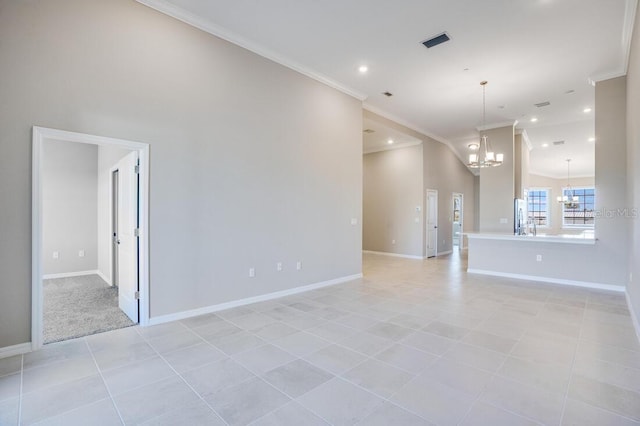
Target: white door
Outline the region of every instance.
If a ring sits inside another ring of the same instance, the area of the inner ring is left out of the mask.
[[[117,256],[117,274],[119,305],[120,309],[135,323],[139,322],[138,289],[138,238],[137,234],[138,220],[138,176],[135,170],[138,160],[138,153],[134,151],[129,154],[118,163],[118,174],[117,233],[116,240],[118,245]]]
[[[463,225],[463,194],[459,193],[452,193],[453,206],[452,229],[453,233],[452,238],[452,245],[461,249],[463,248],[463,237],[462,233]]]
[[[437,240],[438,236],[437,229],[438,193],[437,190],[427,190],[426,215],[426,221],[427,257],[434,257],[437,253]]]

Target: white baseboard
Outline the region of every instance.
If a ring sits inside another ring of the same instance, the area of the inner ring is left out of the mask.
[[[28,343],[24,343],[16,345],[0,348],[0,359],[7,358],[12,356],[24,354],[32,351],[32,346],[31,342],[26,342]]]
[[[638,317],[631,302],[630,296],[627,289],[626,289],[625,294],[628,307],[632,320],[633,325],[638,339],[640,342],[640,322]]]
[[[111,281],[107,278],[107,276],[103,274],[100,270],[97,270],[96,273],[101,278],[110,286],[112,286],[112,285]]]
[[[381,255],[385,256],[402,258],[418,260],[424,260],[425,258],[426,257],[420,256],[402,254],[387,252],[382,252],[366,250],[363,250],[363,253],[368,254],[372,254]]]
[[[209,306],[192,310],[179,312],[150,318],[148,325],[155,325],[188,318],[242,306],[265,301],[276,299],[287,296],[305,292],[346,282],[364,277],[362,273],[353,275],[294,288],[242,299]]]
[[[471,268],[466,271],[473,274],[485,275],[533,281],[572,286],[619,292],[624,292],[625,288],[621,286],[581,281],[561,279],[546,277],[529,275],[506,273],[494,271],[481,270]]]
[[[89,275],[100,274],[98,270],[86,270],[88,271],[83,271],[64,273],[53,274],[49,274],[43,275],[42,279],[49,279],[62,278],[73,277]]]
[[[451,250],[443,252],[438,252],[436,256],[439,256],[451,254],[454,252]]]

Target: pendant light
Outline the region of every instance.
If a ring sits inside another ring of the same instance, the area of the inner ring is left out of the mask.
[[[477,168],[496,167],[502,165],[505,156],[501,153],[495,154],[491,147],[490,143],[486,134],[482,134],[480,139],[478,152],[469,155],[469,161],[466,165],[471,168]],[[487,81],[482,81],[480,84],[483,90],[483,108],[482,131],[484,132],[486,121],[486,89]]]
[[[557,196],[557,201],[563,204],[566,209],[571,209],[571,210],[579,208],[579,197],[575,195],[570,183],[570,165],[571,159],[566,159],[567,165],[567,186],[566,190],[568,195]]]

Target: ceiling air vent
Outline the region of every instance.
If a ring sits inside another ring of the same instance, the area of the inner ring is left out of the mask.
[[[539,108],[549,106],[550,104],[549,100],[544,102],[534,104],[535,106]]]
[[[392,97],[394,95],[390,92],[386,91],[382,93],[384,95],[388,97]]]
[[[431,48],[438,45],[448,41],[450,40],[450,38],[446,32],[444,32],[440,34],[426,40],[421,43],[428,48]]]
[[[555,141],[554,140],[553,145],[557,146],[566,144],[564,140],[559,140],[561,141]]]
[[[364,128],[363,133],[367,133],[370,134],[375,132],[375,130],[371,129],[365,129]]]

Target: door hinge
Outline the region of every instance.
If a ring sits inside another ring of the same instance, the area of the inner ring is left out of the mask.
[[[140,172],[140,166],[138,165],[137,164],[134,168],[134,172],[137,174],[141,173]]]
[[[134,235],[135,237],[139,237],[140,235],[140,228],[135,228],[134,231]]]
[[[139,291],[136,291],[134,295],[135,300],[139,300],[140,298],[140,296]]]

